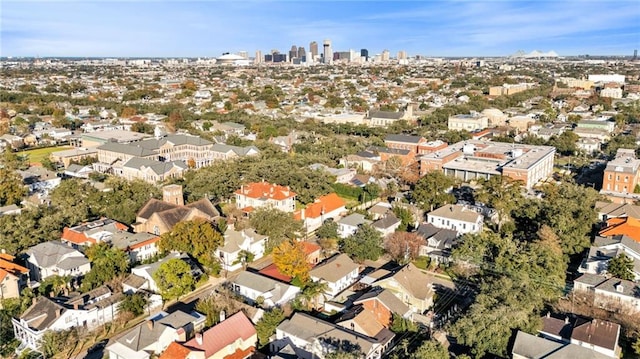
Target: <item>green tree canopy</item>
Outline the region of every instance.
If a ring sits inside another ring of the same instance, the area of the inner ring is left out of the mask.
[[[189,253],[194,257],[202,264],[210,268],[215,267],[217,262],[214,252],[218,247],[224,243],[224,239],[220,233],[216,230],[212,224],[205,220],[197,218],[193,220],[180,222],[171,231],[162,235],[159,244],[161,251],[176,251]]]
[[[439,171],[431,171],[417,181],[413,190],[412,195],[417,204],[424,210],[430,211],[443,205],[455,202],[455,197],[451,194],[446,192],[449,188],[453,186],[455,182],[452,178],[445,175]]]
[[[129,267],[129,257],[125,252],[106,243],[102,242],[91,246],[86,250],[86,254],[92,265],[90,272],[86,274],[83,279],[81,287],[83,291],[87,291],[93,289],[118,276],[125,274]]]
[[[352,235],[342,240],[341,249],[342,251],[347,254],[354,260],[361,263],[365,260],[377,260],[382,255],[383,251],[382,247],[383,243],[382,236],[378,231],[368,224],[364,224]]]
[[[27,195],[27,189],[23,182],[21,177],[16,173],[5,168],[0,168],[0,206],[3,206],[13,204],[19,204],[23,198]]]
[[[617,257],[613,258],[609,261],[607,269],[608,273],[617,278],[631,281],[635,280],[635,276],[633,272],[634,265],[632,259],[624,253],[620,253]]]
[[[258,342],[261,348],[270,343],[269,339],[275,332],[277,327],[285,318],[284,312],[279,308],[273,308],[273,309],[264,313],[264,314],[256,324],[256,329],[258,338]]]
[[[178,298],[190,292],[195,288],[196,280],[193,275],[190,266],[184,261],[178,258],[173,258],[161,264],[153,275],[153,278],[161,292],[162,296],[165,300]]]
[[[295,239],[302,229],[302,224],[294,219],[291,213],[284,212],[276,209],[268,208],[258,208],[250,215],[250,224],[259,234],[268,236],[266,251],[269,252],[285,240]]]
[[[125,294],[123,299],[119,306],[119,312],[127,312],[132,314],[136,316],[143,314],[148,302],[144,294],[140,293],[135,293],[131,294]]]

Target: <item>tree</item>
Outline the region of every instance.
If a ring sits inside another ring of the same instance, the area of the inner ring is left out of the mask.
[[[268,208],[257,208],[251,215],[250,220],[250,224],[259,234],[269,236],[265,250],[268,253],[284,241],[296,238],[296,234],[300,233],[302,229],[301,222],[295,220],[291,214],[276,209]]]
[[[360,352],[356,352],[339,350],[338,351],[332,352],[325,355],[325,359],[357,359],[362,357],[362,355]]]
[[[122,275],[127,272],[129,265],[129,257],[123,250],[113,247],[109,243],[102,242],[91,246],[86,250],[86,254],[92,265],[90,272],[86,274],[83,279],[81,287],[83,291],[88,291],[97,287],[114,278]]]
[[[631,281],[635,280],[635,276],[633,272],[634,265],[633,260],[624,253],[620,253],[617,257],[613,258],[609,261],[607,269],[608,273],[617,278]]]
[[[412,196],[418,205],[424,210],[432,211],[434,209],[446,204],[455,202],[455,198],[452,194],[445,192],[454,185],[455,181],[451,178],[438,171],[431,171],[417,181],[413,189]]]
[[[119,306],[119,310],[121,313],[126,312],[130,313],[134,316],[138,316],[144,313],[144,311],[148,303],[146,297],[141,293],[134,293],[132,294],[125,294],[123,299]]]
[[[411,358],[420,359],[444,359],[449,358],[449,354],[446,348],[436,341],[432,339],[428,340],[425,340],[417,349],[413,354]]]
[[[307,309],[314,309],[314,310],[318,308],[317,302],[317,298],[325,293],[328,289],[328,283],[321,281],[308,281],[302,291],[302,297],[307,306]]]
[[[322,224],[316,231],[316,233],[317,237],[321,239],[336,238],[338,237],[338,226],[336,222],[331,220],[332,221],[327,221]]]
[[[412,211],[407,208],[401,206],[393,206],[392,210],[394,214],[397,218],[401,220],[401,223],[397,230],[398,231],[402,231],[409,232],[414,229],[415,220]]]
[[[49,330],[44,333],[40,341],[39,348],[40,352],[42,353],[44,358],[52,358],[65,350],[65,349],[75,347],[78,337],[78,333],[76,328],[65,330]]]
[[[124,107],[121,112],[120,117],[125,118],[127,118],[135,116],[137,113],[136,109],[132,107]],[[140,132],[138,131],[137,131],[135,132]]]
[[[22,199],[27,195],[27,189],[23,182],[21,177],[16,173],[5,168],[0,168],[0,206],[3,206],[11,204],[19,204]]]
[[[142,122],[137,122],[132,125],[130,130],[134,132],[149,134],[154,134],[155,128],[155,127],[149,124]]]
[[[170,299],[178,298],[192,291],[195,287],[196,281],[192,273],[190,266],[184,260],[177,258],[173,258],[162,264],[159,267],[153,275],[153,278],[161,292],[162,296],[165,300]]]
[[[408,319],[394,313],[392,317],[392,321],[391,326],[388,328],[395,333],[418,332],[418,327],[415,323]]]
[[[245,250],[241,250],[238,254],[237,259],[232,263],[233,265],[241,263],[245,269],[247,264],[252,262],[254,260],[255,256],[251,251]]]
[[[126,181],[126,179],[115,177],[110,177],[105,184],[112,191],[102,192],[98,192],[94,190],[94,194],[89,197],[89,204],[94,213],[128,224],[135,222],[137,211],[151,198],[160,198],[160,190],[155,186],[141,180]]]
[[[215,249],[224,243],[224,239],[220,233],[216,231],[213,225],[204,219],[198,218],[193,220],[180,222],[174,226],[173,231],[162,234],[159,244],[161,251],[173,251],[186,252],[192,255],[202,264],[210,268],[216,267],[217,259],[214,254]]]
[[[14,335],[12,322],[11,318],[19,316],[21,312],[20,299],[3,299],[1,303],[0,316],[0,356],[6,357],[10,357],[18,346],[19,342]]]
[[[511,211],[519,206],[523,198],[522,191],[522,182],[514,180],[508,177],[502,176],[493,176],[486,180],[480,180],[482,187],[476,194],[477,201],[482,202],[495,209],[498,213],[498,225],[500,229],[503,224],[511,220]]]
[[[415,232],[411,233],[405,232],[395,232],[386,238],[384,242],[384,246],[387,253],[397,262],[403,264],[408,262],[417,258],[420,252],[420,246],[426,243],[424,239],[418,236]]]
[[[368,224],[364,224],[352,235],[344,239],[341,246],[342,251],[350,256],[354,260],[361,263],[365,260],[376,260],[381,256],[383,251],[382,246],[383,243],[381,233]]]
[[[260,347],[266,346],[270,341],[270,337],[274,334],[277,327],[285,318],[283,310],[279,308],[273,308],[272,310],[265,312],[261,319],[257,322],[255,327],[257,332],[258,340]]]
[[[304,249],[304,243],[296,240],[288,240],[283,242],[274,249],[272,255],[274,263],[281,273],[298,279],[302,283],[306,283],[309,279],[309,273],[311,266],[307,260],[307,256]]]

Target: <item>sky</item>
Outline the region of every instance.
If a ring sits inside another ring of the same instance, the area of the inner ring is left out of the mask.
[[[311,41],[331,40],[335,51],[359,50],[366,47],[372,56],[388,48],[393,58],[402,49],[412,56],[507,56],[519,51],[554,51],[561,56],[584,55],[632,55],[634,49],[640,49],[640,0],[532,1],[482,0],[426,1],[379,1],[229,0],[173,1],[146,0],[60,1],[0,0],[0,56],[81,57],[216,57],[225,52],[247,51],[252,57],[258,49],[264,53],[276,48],[283,53],[288,52],[292,45],[308,47]]]

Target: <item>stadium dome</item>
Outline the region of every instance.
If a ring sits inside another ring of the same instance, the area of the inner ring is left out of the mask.
[[[222,64],[234,64],[238,61],[240,60],[244,60],[245,59],[241,56],[233,54],[225,54],[217,58],[217,63]]]

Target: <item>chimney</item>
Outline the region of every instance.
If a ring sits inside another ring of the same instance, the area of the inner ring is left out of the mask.
[[[55,311],[56,317],[56,318],[60,317],[62,310],[63,309],[59,307],[58,308],[57,307]]]
[[[79,309],[79,305],[78,303],[74,303],[73,306],[74,310],[78,310]]]
[[[202,333],[198,332],[197,334],[196,332],[195,338],[198,345],[202,345],[203,344],[203,340]]]
[[[550,318],[550,312],[547,312],[546,317],[546,318]]]
[[[565,324],[569,324],[569,317],[567,317],[569,316],[565,317]]]
[[[220,313],[220,322],[223,322],[226,318],[226,314],[224,310],[221,310]]]
[[[37,297],[33,297],[32,300],[32,306],[34,303],[35,305],[37,301]]]
[[[149,329],[149,330],[153,330],[154,324],[152,320],[147,320],[147,322],[146,323]]]

